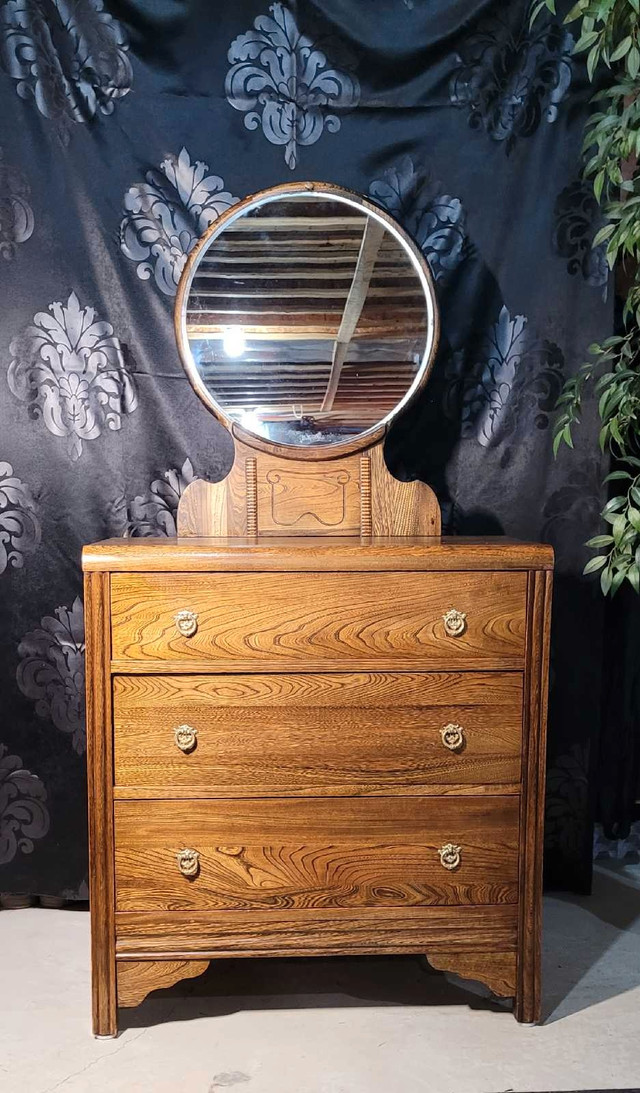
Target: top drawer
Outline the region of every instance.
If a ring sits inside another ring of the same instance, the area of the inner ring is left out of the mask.
[[[113,574],[111,584],[112,630],[112,659],[117,670],[161,670],[170,664],[174,670],[236,671],[298,669],[306,670],[411,669],[437,666],[458,669],[477,667],[522,668],[524,655],[527,576],[524,572],[415,572],[353,573],[287,573]],[[444,618],[452,609],[464,616],[447,625]]]

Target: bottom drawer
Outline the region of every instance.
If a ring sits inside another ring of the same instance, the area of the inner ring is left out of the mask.
[[[513,904],[517,899],[518,830],[518,797],[513,797],[220,800],[115,802],[116,908],[118,912],[354,908],[402,908],[434,905]]]

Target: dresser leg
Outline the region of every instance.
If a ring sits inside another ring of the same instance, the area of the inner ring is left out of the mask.
[[[514,1009],[514,1015],[518,1023],[525,1025],[536,1025],[540,1023],[541,1015],[541,1008],[540,1004],[539,991],[533,989],[533,983],[531,987],[523,986],[516,995]]]
[[[518,972],[517,977],[514,1010],[514,1016],[519,1023],[526,1025],[538,1024],[541,1019],[540,948],[540,935],[538,927],[531,930],[525,930],[523,941],[518,957]],[[528,920],[530,926],[532,918],[535,922],[535,915]]]
[[[93,952],[92,985],[92,1009],[93,1035],[97,1038],[114,1038],[117,1034],[117,1010],[115,964],[115,960],[110,960],[108,952],[99,953]]]

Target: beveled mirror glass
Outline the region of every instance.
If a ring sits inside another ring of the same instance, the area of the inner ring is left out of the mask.
[[[244,433],[291,448],[335,448],[362,437],[362,447],[384,431],[384,427],[425,381],[436,349],[437,319],[432,280],[421,253],[391,217],[358,195],[320,184],[301,184],[265,191],[229,210],[198,242],[183,273],[176,306],[176,329],[182,359],[192,384],[203,400],[224,423]]]

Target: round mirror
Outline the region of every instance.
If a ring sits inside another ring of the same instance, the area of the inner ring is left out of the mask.
[[[425,381],[437,346],[437,316],[433,284],[424,259],[411,240],[389,215],[359,196],[321,184],[301,184],[268,190],[233,207],[208,229],[191,254],[180,283],[176,307],[176,326],[181,358],[196,392],[221,420],[250,443],[251,436],[291,450],[289,454],[336,454],[339,449],[364,447],[383,433],[386,425]]]

